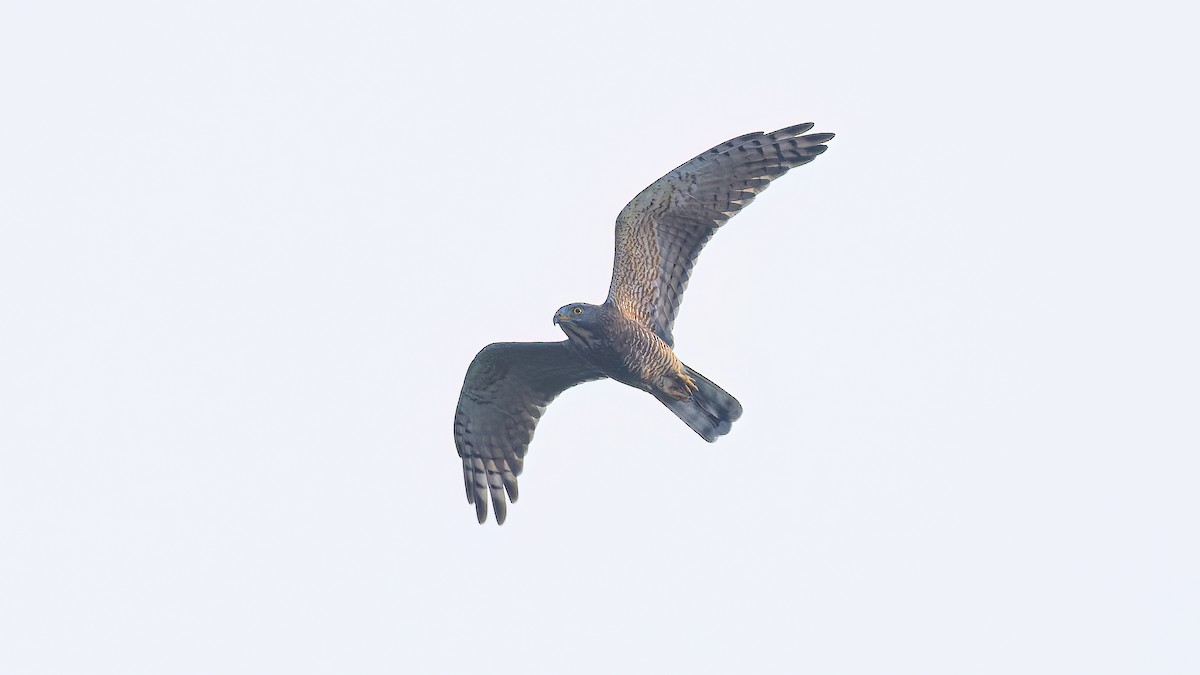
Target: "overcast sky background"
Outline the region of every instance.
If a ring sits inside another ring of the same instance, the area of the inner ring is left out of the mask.
[[[401,3],[7,3],[0,13],[0,665],[3,673],[888,673],[1194,673],[1200,633],[1198,263],[1194,24],[1150,1],[1130,11],[1102,3],[689,3],[477,4],[418,9]],[[610,274],[613,218],[630,197],[671,168],[728,137],[807,121],[838,134],[826,155],[784,177],[718,234],[701,259],[675,329],[679,356],[741,399],[746,411],[729,436],[709,446],[649,396],[608,381],[568,390],[544,416],[506,526],[479,526],[465,498],[450,425],[463,374],[475,352],[490,341],[562,339],[550,316],[562,303],[603,300]]]

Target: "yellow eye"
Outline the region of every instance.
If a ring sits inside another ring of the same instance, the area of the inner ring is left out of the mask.
[[[583,310],[579,307],[576,307],[572,310],[573,314],[577,315],[582,314]]]

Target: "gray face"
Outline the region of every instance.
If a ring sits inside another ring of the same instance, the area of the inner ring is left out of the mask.
[[[561,307],[556,311],[552,322],[556,325],[572,323],[586,325],[595,319],[598,307],[585,303],[572,303]]]
[[[553,318],[554,325],[558,325],[569,337],[585,337],[591,334],[601,321],[599,306],[583,303],[572,303],[561,307],[557,310]]]

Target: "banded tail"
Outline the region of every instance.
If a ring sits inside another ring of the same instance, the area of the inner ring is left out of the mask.
[[[654,392],[654,396],[709,443],[713,442],[730,431],[733,422],[739,418],[743,411],[741,404],[731,395],[709,380],[685,364],[684,372],[695,381],[698,388],[687,400],[678,400],[664,393]]]

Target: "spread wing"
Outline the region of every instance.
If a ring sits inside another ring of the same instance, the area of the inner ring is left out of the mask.
[[[673,346],[672,328],[694,264],[704,246],[717,230],[787,170],[807,163],[826,150],[824,143],[834,137],[829,133],[803,134],[814,125],[807,123],[768,133],[756,132],[729,140],[688,161],[650,185],[627,204],[617,218],[614,272],[607,299],[650,327],[669,345]]]
[[[468,369],[455,414],[454,435],[458,453],[462,459],[467,501],[475,504],[478,521],[483,524],[487,518],[487,501],[489,491],[497,523],[502,525],[506,516],[505,490],[510,501],[516,502],[518,497],[516,477],[522,473],[524,457],[538,422],[548,404],[561,392],[579,383],[602,378],[603,374],[585,361],[568,345],[568,341],[545,343],[493,343],[479,352]]]

